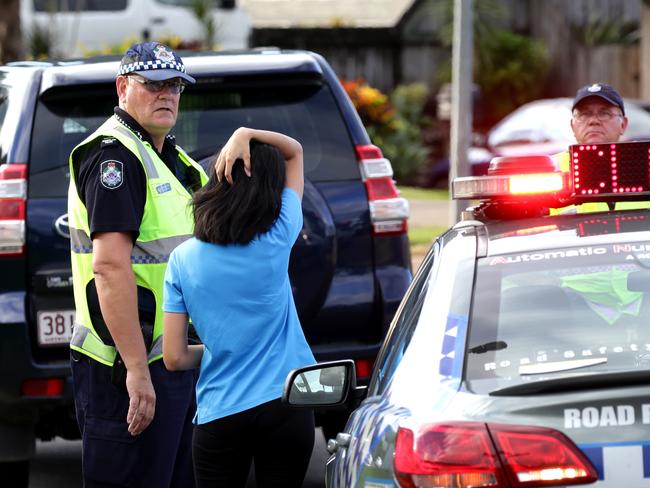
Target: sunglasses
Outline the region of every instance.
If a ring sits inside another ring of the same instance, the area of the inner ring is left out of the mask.
[[[127,78],[134,80],[144,86],[146,90],[152,93],[161,93],[164,89],[168,89],[174,94],[178,94],[182,93],[186,85],[182,81],[178,80],[174,80],[156,81],[148,80],[135,76],[128,76]]]

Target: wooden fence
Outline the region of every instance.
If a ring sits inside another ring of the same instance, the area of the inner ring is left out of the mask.
[[[597,47],[588,47],[576,35],[575,27],[598,23],[640,21],[641,0],[503,0],[508,12],[507,27],[540,40],[547,48],[551,62],[548,78],[544,84],[543,96],[572,96],[579,86],[598,81],[610,83],[618,88],[625,97],[640,97],[640,54],[639,43],[606,45]],[[384,91],[390,91],[399,83],[425,82],[434,93],[440,88],[439,74],[450,62],[451,51],[442,47],[432,27],[439,25],[439,19],[432,18],[431,4],[441,0],[419,0],[414,3],[414,11],[409,14],[411,19],[417,19],[420,26],[430,26],[426,36],[411,36],[403,29],[412,27],[410,21],[393,28],[377,29],[263,29],[253,31],[253,44],[308,49],[321,53],[326,57],[340,77],[349,79],[364,78],[372,85]]]

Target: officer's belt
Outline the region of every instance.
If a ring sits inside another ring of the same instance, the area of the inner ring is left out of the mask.
[[[93,358],[105,364],[112,365],[116,356],[116,350],[114,346],[110,346],[103,343],[100,338],[96,336],[91,329],[80,323],[76,322],[74,324],[73,333],[70,344],[81,350]],[[162,336],[160,336],[152,342],[148,355],[148,361],[152,361],[159,358],[162,354]]]

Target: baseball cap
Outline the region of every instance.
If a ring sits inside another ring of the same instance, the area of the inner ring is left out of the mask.
[[[170,48],[158,42],[152,41],[133,44],[126,52],[121,61],[117,76],[135,73],[149,80],[156,81],[162,81],[174,78],[181,78],[190,83],[195,83],[196,80],[185,72],[185,67],[180,57]]]
[[[584,86],[577,91],[573,104],[572,109],[573,110],[579,102],[588,97],[598,97],[620,108],[624,116],[625,114],[624,103],[622,98],[618,92],[610,85],[602,83],[595,83],[593,84]]]

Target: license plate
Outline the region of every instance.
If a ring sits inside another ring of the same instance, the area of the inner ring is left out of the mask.
[[[38,344],[42,346],[68,345],[71,339],[75,315],[75,310],[60,310],[58,311],[43,311],[37,313]]]

